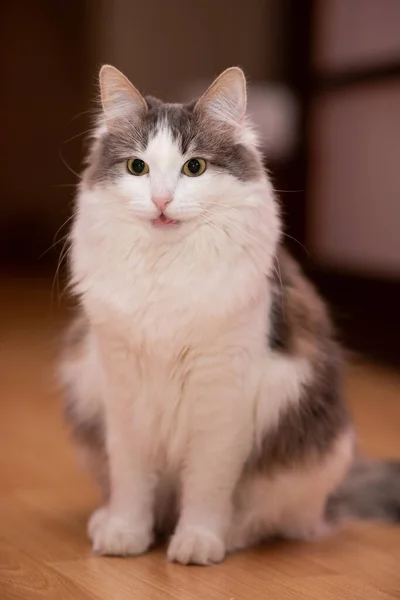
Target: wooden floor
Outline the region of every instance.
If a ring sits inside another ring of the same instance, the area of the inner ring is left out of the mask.
[[[56,300],[51,301],[48,285],[36,282],[9,283],[0,287],[0,390],[0,600],[71,599],[131,600],[135,598],[160,600],[166,598],[225,600],[325,599],[378,600],[400,598],[400,528],[367,524],[350,526],[330,539],[312,543],[274,543],[258,549],[230,556],[222,565],[208,568],[184,567],[167,564],[162,547],[140,558],[125,559],[93,557],[85,532],[86,519],[98,500],[87,476],[76,465],[73,449],[62,421],[59,399],[53,377],[53,362],[56,356],[59,332],[66,313],[58,309]],[[371,365],[360,364],[349,369],[347,380],[348,395],[359,430],[361,446],[370,455],[400,457],[400,375]]]

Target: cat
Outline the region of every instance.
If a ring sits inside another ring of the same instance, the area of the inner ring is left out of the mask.
[[[228,552],[248,547],[273,536],[305,540],[329,532],[346,515],[397,521],[400,515],[400,466],[396,463],[366,463],[355,459],[355,433],[343,396],[341,384],[342,354],[325,304],[281,243],[282,226],[278,204],[251,126],[246,116],[246,79],[236,66],[223,72],[197,101],[188,105],[168,104],[152,97],[144,98],[122,73],[107,64],[100,71],[101,108],[79,190],[71,236],[71,287],[79,302],[79,314],[68,333],[59,370],[65,391],[66,411],[78,444],[101,488],[104,505],[91,516],[87,530],[95,553],[103,555],[140,555],[149,549],[158,533],[171,535],[167,553],[169,561],[206,565],[221,562]]]

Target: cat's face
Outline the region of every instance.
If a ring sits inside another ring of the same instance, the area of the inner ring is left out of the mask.
[[[115,204],[118,213],[152,231],[166,235],[172,231],[192,231],[200,226],[229,227],[234,232],[240,217],[240,212],[251,208],[253,202],[259,202],[253,191],[267,181],[252,131],[245,122],[246,88],[243,74],[238,68],[229,69],[218,78],[197,103],[190,105],[167,104],[150,97],[145,99],[120,72],[112,67],[107,66],[102,69],[100,77],[103,112],[85,178],[89,188],[105,191]]]

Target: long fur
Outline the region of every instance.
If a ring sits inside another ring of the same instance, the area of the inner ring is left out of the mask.
[[[105,504],[90,519],[89,534],[97,554],[140,554],[149,548],[156,532],[173,533],[167,554],[170,560],[186,563],[210,564],[222,560],[227,551],[248,546],[275,534],[307,539],[327,530],[333,521],[326,502],[344,480],[353,461],[354,435],[341,392],[341,354],[326,307],[295,263],[280,247],[281,224],[277,203],[251,128],[245,118],[245,80],[239,68],[222,74],[195,105],[168,105],[152,98],[143,99],[117,70],[107,67],[100,73],[104,114],[94,139],[77,201],[77,212],[72,232],[71,285],[80,302],[80,314],[69,335],[60,370],[66,393],[67,414],[81,449],[102,490]],[[181,166],[195,156],[207,160],[207,170],[200,177],[185,177]],[[129,157],[138,157],[149,165],[149,175],[133,177],[125,167]],[[171,199],[164,213],[172,227],[157,227],[159,211],[151,199],[157,196]]]

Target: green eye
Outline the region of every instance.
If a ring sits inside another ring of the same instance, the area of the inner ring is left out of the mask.
[[[129,171],[132,175],[139,176],[147,174],[149,172],[149,168],[147,164],[142,160],[137,158],[130,158],[127,162],[127,167]]]
[[[205,172],[207,165],[206,161],[201,158],[192,158],[186,162],[183,166],[182,171],[186,176],[192,177],[196,177],[201,175]]]

